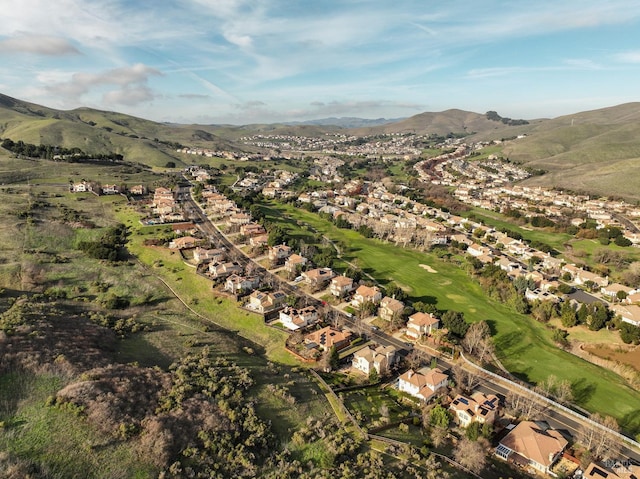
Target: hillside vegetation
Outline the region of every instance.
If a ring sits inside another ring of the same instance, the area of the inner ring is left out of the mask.
[[[615,194],[626,198],[640,199],[640,123],[640,103],[632,103],[559,117],[554,119],[514,120],[515,124],[505,123],[495,111],[492,115],[452,109],[441,112],[425,112],[403,120],[372,127],[346,129],[335,126],[310,125],[256,124],[243,126],[227,125],[179,125],[159,123],[119,113],[82,108],[68,111],[57,110],[19,100],[0,94],[0,137],[30,143],[81,149],[94,154],[115,153],[122,154],[126,160],[160,168],[172,162],[179,166],[197,161],[175,152],[177,144],[223,150],[252,150],[238,141],[244,136],[256,134],[319,137],[328,132],[342,132],[353,135],[371,135],[403,133],[469,136],[470,141],[498,139],[512,139],[522,135],[526,137],[504,143],[502,155],[533,168],[546,170],[547,174],[529,179],[528,184],[567,189],[605,195],[614,194],[611,185],[616,185]]]

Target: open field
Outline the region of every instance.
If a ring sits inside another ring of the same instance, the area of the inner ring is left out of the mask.
[[[118,361],[165,369],[177,359],[206,346],[217,356],[223,356],[248,369],[256,382],[249,392],[262,418],[269,420],[279,441],[285,443],[293,432],[310,417],[321,419],[332,415],[331,407],[303,368],[294,367],[298,362],[283,349],[285,333],[264,326],[260,317],[239,310],[233,302],[212,297],[210,282],[198,277],[168,250],[141,247],[141,242],[152,235],[137,233],[142,227],[122,196],[98,197],[90,194],[72,195],[63,187],[44,182],[38,186],[14,185],[0,189],[0,236],[3,246],[0,250],[0,287],[9,288],[2,294],[20,294],[15,289],[55,290],[90,309],[102,310],[97,303],[106,290],[110,293],[129,298],[132,307],[114,314],[134,315],[141,323],[151,325],[151,331],[137,333],[117,342],[111,354]],[[53,479],[72,478],[156,477],[158,471],[137,454],[137,440],[123,441],[106,436],[70,410],[46,407],[45,400],[75,378],[53,373],[26,375],[13,373],[0,375],[0,420],[5,422],[0,429],[0,449],[14,457],[37,465]],[[79,240],[98,239],[104,227],[114,224],[121,219],[133,221],[132,250],[138,247],[150,265],[159,260],[164,266],[150,266],[132,259],[112,264],[90,258],[74,248]],[[193,314],[159,280],[160,272],[204,315],[225,324],[230,330],[223,329]],[[66,208],[98,224],[94,229],[73,229],[58,216]],[[42,202],[28,222],[14,214],[27,208],[35,200]],[[236,334],[241,329],[265,347]],[[153,235],[164,228],[143,228]],[[92,172],[80,170],[79,174],[88,176]],[[268,352],[271,361],[262,354]],[[271,389],[278,387],[279,395]]]
[[[397,247],[377,240],[364,238],[355,231],[340,229],[316,215],[287,205],[278,205],[283,214],[307,223],[342,246],[345,259],[356,262],[361,268],[385,285],[391,279],[407,290],[413,300],[436,304],[439,310],[455,310],[463,312],[467,320],[472,322],[486,320],[492,328],[499,357],[507,369],[523,379],[537,384],[551,374],[571,381],[577,403],[590,410],[615,416],[625,430],[634,434],[640,433],[640,394],[631,388],[616,374],[591,364],[557,348],[551,339],[551,333],[546,327],[527,316],[518,314],[506,306],[488,298],[477,284],[458,265],[438,259],[435,255]],[[428,273],[420,264],[430,265],[438,274]]]

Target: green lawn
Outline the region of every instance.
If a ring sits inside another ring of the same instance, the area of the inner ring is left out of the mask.
[[[487,297],[476,282],[466,274],[464,270],[452,263],[443,261],[434,255],[397,247],[377,240],[364,238],[355,231],[339,229],[315,214],[287,205],[277,205],[284,214],[308,223],[315,229],[347,247],[344,252],[345,259],[357,262],[360,267],[383,284],[393,280],[406,289],[413,300],[435,303],[440,310],[456,310],[464,313],[466,319],[473,322],[485,320],[490,324],[494,333],[498,355],[506,367],[521,378],[534,383],[542,381],[551,374],[572,381],[577,402],[590,410],[612,415],[618,419],[625,430],[634,434],[640,434],[640,394],[627,386],[619,376],[607,370],[593,365],[557,348],[551,339],[549,330],[528,316],[517,314],[506,306]],[[428,273],[420,264],[426,264],[432,267],[437,273]]]
[[[64,383],[63,379],[51,375],[34,376],[23,374],[7,374],[0,377],[0,403],[15,402],[15,407],[11,411],[12,420],[0,432],[0,449],[16,456],[46,466],[46,476],[55,479],[77,478],[156,477],[157,471],[126,442],[115,440],[101,433],[69,411],[51,407],[42,407],[48,396],[55,394]],[[0,420],[7,419],[0,414]],[[62,440],[51,440],[58,437]]]

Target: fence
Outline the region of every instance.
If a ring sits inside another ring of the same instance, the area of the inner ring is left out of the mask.
[[[365,440],[369,437],[367,433],[362,429],[351,413],[334,391],[314,369],[308,369],[311,373],[318,381],[323,387],[329,391],[329,393],[340,406],[342,410],[358,431],[364,438]]]
[[[536,392],[525,386],[482,368],[469,360],[461,353],[460,355],[467,364],[487,375],[502,382],[505,382],[519,390],[526,393],[543,402],[572,416],[581,421],[615,436],[636,449],[640,451],[640,443],[616,431],[614,431],[599,423],[591,419]]]

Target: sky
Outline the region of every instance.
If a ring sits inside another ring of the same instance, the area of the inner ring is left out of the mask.
[[[640,100],[640,0],[279,0],[2,0],[0,22],[0,93],[54,108],[67,110],[83,106],[125,113],[157,121],[209,124],[242,124],[305,120],[329,117],[398,118],[455,108],[483,113],[491,109],[508,118],[547,118]]]

